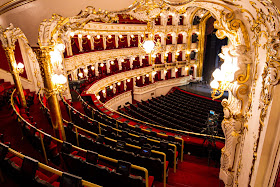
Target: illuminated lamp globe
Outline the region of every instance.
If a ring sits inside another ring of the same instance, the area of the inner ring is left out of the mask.
[[[130,82],[130,79],[127,79],[127,82]]]
[[[114,61],[109,62],[112,64],[110,65],[114,65]]]
[[[74,36],[74,32],[71,32],[70,35],[72,38]]]
[[[119,35],[119,38],[123,38],[123,36],[121,35]]]
[[[212,80],[214,81],[211,81],[210,86],[212,89],[218,89],[219,88],[219,84],[216,80]]]
[[[24,68],[24,64],[20,62],[17,64],[17,68],[19,69],[23,69]]]
[[[95,36],[98,38],[96,39],[100,39],[100,35]]]
[[[113,37],[110,35],[108,35],[108,38],[111,39]]]
[[[68,81],[67,80],[65,76],[61,74],[62,75],[58,75],[58,78],[57,83],[60,84],[64,84]]]
[[[60,79],[59,75],[55,74],[51,76],[53,77],[51,79],[54,84],[59,84],[59,77]]]
[[[88,69],[86,69],[82,70],[86,73],[88,73]]]
[[[218,81],[222,81],[224,77],[222,71],[220,69],[216,69],[213,73],[214,74],[212,74],[215,80]]]
[[[99,101],[100,100],[100,96],[99,95],[96,97]]]
[[[56,44],[58,45],[56,46],[59,51],[64,51],[65,49],[65,45],[61,43],[60,44]]]
[[[113,89],[113,86],[111,84],[110,89]]]
[[[103,67],[105,65],[102,63],[101,62],[100,67]]]
[[[106,90],[102,90],[102,93],[106,93]]]
[[[140,76],[139,77],[138,75],[137,80],[140,80]]]
[[[185,69],[186,71],[190,69],[186,66]]]
[[[91,66],[91,70],[94,70],[96,68],[93,66]]]
[[[149,77],[149,74],[146,74],[146,77]]]
[[[147,40],[143,43],[143,47],[146,53],[151,53],[155,46],[155,43],[151,40]]]
[[[89,35],[87,35],[87,38],[90,39],[92,37]]]
[[[134,35],[132,33],[131,38],[134,38]]]
[[[121,82],[118,82],[117,85],[120,86],[121,84]]]
[[[83,73],[80,72],[78,75],[81,79],[83,77]]]
[[[82,38],[82,34],[78,34],[78,38]]]
[[[175,68],[175,72],[178,72],[178,68]]]

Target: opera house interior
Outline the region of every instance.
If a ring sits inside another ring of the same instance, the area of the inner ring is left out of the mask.
[[[280,114],[280,0],[274,0],[74,0],[1,0],[0,5],[0,186],[44,186],[79,187],[83,186],[180,187],[244,187],[280,187]]]

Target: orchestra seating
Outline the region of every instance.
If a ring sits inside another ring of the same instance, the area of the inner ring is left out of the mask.
[[[173,93],[168,94],[168,95],[150,99],[147,101],[138,102],[137,104],[130,104],[129,107],[124,106],[124,110],[118,110],[124,112],[140,120],[171,128],[199,133],[205,133],[206,124],[209,116],[209,111],[212,110],[219,115],[218,124],[220,124],[223,118],[223,114],[222,107],[220,102],[214,101],[208,99],[193,95],[190,93],[183,92],[176,89]],[[218,129],[217,136],[224,136],[220,125],[218,125]]]

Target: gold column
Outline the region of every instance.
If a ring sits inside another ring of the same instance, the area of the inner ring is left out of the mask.
[[[197,73],[197,77],[202,77],[203,67],[204,55],[205,39],[205,33],[207,20],[211,17],[211,15],[209,11],[201,20],[200,24],[199,25],[199,36],[198,51],[198,60]]]
[[[41,46],[40,49],[39,49],[35,51],[37,55],[39,64],[40,65],[40,69],[44,84],[44,88],[49,107],[50,111],[51,119],[54,131],[56,137],[64,141],[66,140],[61,112],[59,102],[57,98],[57,93],[54,85],[51,78],[52,78],[53,71],[52,69],[51,58],[49,52],[53,50],[53,49],[54,48],[50,47]]]
[[[17,91],[20,97],[21,103],[24,108],[28,107],[27,106],[26,101],[24,94],[22,85],[20,79],[19,73],[17,68],[17,64],[15,59],[14,50],[12,47],[7,47],[3,49],[5,49],[5,53],[8,60],[8,62],[13,79],[16,86]]]

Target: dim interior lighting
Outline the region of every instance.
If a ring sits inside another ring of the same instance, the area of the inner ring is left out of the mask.
[[[118,82],[117,85],[120,86],[121,84],[121,82]]]
[[[99,100],[100,100],[100,96],[98,94],[96,98]]]
[[[96,39],[100,39],[100,35],[95,36],[98,38]]]
[[[90,39],[92,37],[89,35],[87,35],[87,38]]]
[[[83,73],[81,72],[77,75],[81,78],[83,77]]]
[[[78,34],[78,38],[82,38],[82,34]]]
[[[96,68],[93,66],[91,66],[91,70],[94,70]]]
[[[74,36],[74,32],[70,32],[70,36],[73,37]]]

